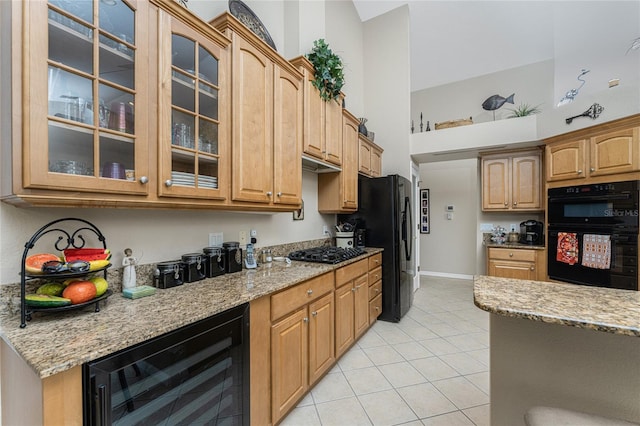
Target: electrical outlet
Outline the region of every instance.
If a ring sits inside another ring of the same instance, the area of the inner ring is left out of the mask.
[[[327,225],[323,225],[323,232],[322,230],[323,236],[328,236],[329,234],[329,230]]]
[[[257,230],[253,229],[251,229],[250,232],[250,236],[253,238],[257,237]]]
[[[518,229],[517,224],[512,223],[511,225],[510,223],[510,232],[517,232],[516,230]]]
[[[247,242],[247,235],[246,231],[240,231],[239,234],[239,244],[241,248],[244,248],[246,246]]]
[[[222,231],[217,233],[209,233],[209,247],[215,247],[222,246],[224,240]]]

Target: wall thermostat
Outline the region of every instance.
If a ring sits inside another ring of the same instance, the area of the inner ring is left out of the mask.
[[[446,211],[449,212],[453,212],[454,210],[454,205],[446,205]]]

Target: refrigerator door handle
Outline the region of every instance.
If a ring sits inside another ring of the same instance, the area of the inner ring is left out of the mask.
[[[406,260],[409,261],[411,260],[411,254],[412,246],[413,232],[411,216],[411,205],[409,197],[405,197],[405,201],[404,210],[402,214],[402,238],[404,242],[405,246]],[[407,228],[410,234],[408,239],[407,236]],[[409,221],[409,226],[407,226],[407,216]]]

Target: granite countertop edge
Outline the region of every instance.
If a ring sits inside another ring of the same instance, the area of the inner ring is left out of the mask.
[[[493,314],[508,317],[581,328],[627,336],[640,337],[640,292],[631,290],[622,290],[599,287],[594,287],[563,283],[522,280],[485,276],[474,276],[474,302],[477,307]]]
[[[289,265],[283,262],[260,265],[257,269],[222,275],[168,289],[158,289],[154,295],[133,300],[124,298],[120,292],[115,293],[100,304],[100,312],[93,312],[93,305],[79,310],[56,313],[35,313],[25,328],[20,328],[20,315],[0,315],[0,336],[33,370],[42,379],[129,347],[259,298],[279,291],[382,252],[383,249],[366,247],[366,254],[337,264],[328,264],[293,261]]]
[[[492,242],[485,242],[484,245],[490,248],[498,248],[521,249],[542,250],[546,249],[544,245],[534,245],[515,242],[496,243]]]

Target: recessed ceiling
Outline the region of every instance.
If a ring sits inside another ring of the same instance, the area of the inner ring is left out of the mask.
[[[360,0],[352,0],[363,22],[403,5],[408,5],[410,16],[411,90],[415,91],[555,58],[560,53],[565,55],[573,49],[587,50],[595,43],[602,45],[603,39],[610,48],[620,49],[623,56],[632,40],[640,36],[640,0],[616,1],[522,1],[516,0],[502,1]],[[621,22],[636,31],[628,34],[618,31]],[[637,11],[629,17],[628,10]]]

